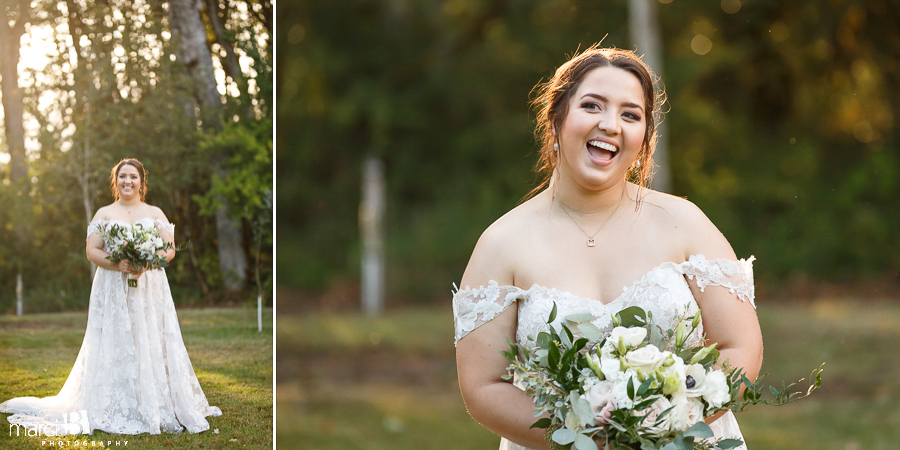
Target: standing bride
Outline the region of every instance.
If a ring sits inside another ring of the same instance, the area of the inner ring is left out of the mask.
[[[210,406],[198,382],[183,342],[170,290],[164,269],[136,270],[125,260],[115,265],[105,258],[109,255],[100,234],[114,223],[129,226],[136,224],[157,228],[163,241],[174,243],[174,227],[159,208],[143,202],[148,189],[143,165],[137,159],[123,159],[112,170],[109,180],[115,202],[99,209],[87,229],[86,258],[98,267],[93,282],[90,299],[87,328],[82,346],[70,375],[58,395],[44,398],[28,397],[16,398],[0,404],[0,412],[13,413],[8,419],[10,423],[44,433],[75,434],[99,430],[119,434],[132,434],[188,431],[194,433],[210,429],[205,417],[222,415],[219,408]],[[127,286],[128,275],[139,278],[137,288]],[[168,261],[175,257],[175,250],[169,249],[165,256]],[[67,422],[76,426],[62,426]]]
[[[483,233],[474,250],[453,301],[459,382],[462,396],[472,417],[502,437],[501,449],[548,449],[545,429],[532,428],[534,403],[514,382],[503,380],[508,362],[499,351],[508,349],[507,338],[532,349],[535,345],[527,338],[543,331],[554,304],[558,306],[557,330],[562,317],[578,313],[591,313],[592,323],[605,332],[612,330],[611,314],[636,305],[652,313],[656,324],[673,330],[679,317],[702,308],[702,324],[691,338],[691,344],[699,344],[704,329],[709,343],[717,342],[722,360],[745,370],[749,379],[756,379],[762,362],[762,341],[753,299],[752,259],[738,260],[726,239],[697,207],[686,200],[647,189],[659,101],[650,70],[633,52],[592,47],[569,60],[542,86],[534,103],[538,108],[538,137],[542,145],[539,165],[547,175],[537,194],[496,221]],[[706,418],[718,438],[742,436],[732,412]]]

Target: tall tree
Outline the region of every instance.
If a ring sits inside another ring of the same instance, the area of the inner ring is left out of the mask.
[[[1,0],[0,11],[3,15],[0,21],[0,91],[4,115],[4,123],[11,164],[10,180],[16,195],[16,204],[14,208],[17,212],[14,217],[15,243],[18,252],[23,249],[27,241],[29,198],[30,192],[25,150],[25,134],[23,120],[24,111],[22,90],[19,85],[18,65],[20,54],[20,41],[30,17],[30,2],[26,0]],[[16,272],[17,315],[22,315],[23,266],[21,260],[16,260]]]
[[[212,58],[207,41],[206,28],[202,20],[203,1],[196,0],[169,0],[170,25],[176,48],[176,54],[188,71],[194,83],[194,95],[200,106],[203,128],[213,134],[222,130],[223,105],[218,91],[212,62]],[[248,265],[243,245],[243,236],[240,223],[228,216],[228,202],[223,198],[219,200],[222,205],[216,212],[216,223],[220,268],[226,286],[231,289],[240,289],[244,284]],[[216,155],[212,161],[215,172],[223,180],[227,175],[222,168],[222,155]]]

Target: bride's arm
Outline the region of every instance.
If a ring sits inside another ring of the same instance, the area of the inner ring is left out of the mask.
[[[103,241],[99,230],[92,233],[86,240],[86,256],[89,261],[98,267],[110,270],[125,272],[131,272],[131,267],[130,262],[126,260],[121,261],[117,264],[113,264],[110,260],[105,259],[110,255],[103,250]],[[99,210],[92,220],[93,223],[101,219],[101,213]]]
[[[749,380],[754,381],[758,377],[761,367],[763,355],[763,341],[756,311],[751,301],[743,299],[724,286],[708,285],[702,291],[694,279],[688,283],[702,312],[703,327],[709,343],[718,343],[717,348],[720,352],[720,362],[728,361],[732,367],[742,368]],[[687,247],[686,256],[701,254],[709,261],[720,259],[736,261],[737,257],[727,240],[704,214],[694,204],[689,204],[687,225],[684,229],[690,232],[686,237]],[[718,418],[722,412],[706,420],[710,422]]]
[[[502,379],[509,362],[499,352],[508,349],[506,338],[515,339],[517,308],[513,305],[492,320],[474,330],[460,340],[457,345],[457,364],[460,388],[464,401],[471,416],[480,423],[492,431],[518,444],[533,449],[548,449],[544,436],[547,430],[539,428],[528,429],[537,420],[533,415],[534,403],[524,392],[508,381]]]
[[[492,431],[518,444],[534,449],[548,449],[544,437],[547,429],[529,428],[537,419],[533,416],[534,403],[528,396],[509,381],[502,379],[510,362],[499,352],[508,349],[507,339],[516,341],[517,307],[515,302],[497,316],[463,336],[457,343],[457,367],[461,393],[471,417]],[[484,233],[476,246],[461,282],[461,286],[487,286],[489,281],[495,281],[501,285],[512,285],[514,280],[509,251],[501,243],[508,234],[496,223]]]
[[[171,261],[176,255],[174,240],[174,235],[168,231],[165,227],[159,227],[160,237],[166,242],[172,244],[172,248],[166,251],[164,255],[167,261]],[[170,223],[167,218],[160,208],[154,206],[154,219],[159,220],[166,224]]]

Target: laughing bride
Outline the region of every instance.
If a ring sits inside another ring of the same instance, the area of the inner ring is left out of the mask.
[[[533,348],[528,338],[543,330],[554,303],[559,307],[559,319],[575,313],[591,313],[593,323],[606,333],[612,329],[611,314],[634,305],[651,312],[659,326],[672,329],[681,313],[702,308],[702,324],[695,339],[705,330],[709,342],[718,342],[722,360],[745,370],[749,379],[756,379],[762,362],[762,341],[753,298],[752,259],[738,260],[727,240],[695,205],[685,200],[648,189],[660,95],[655,90],[651,71],[633,52],[594,47],[571,58],[542,86],[534,103],[538,109],[538,137],[542,144],[539,165],[546,177],[537,194],[496,221],[483,233],[474,250],[453,301],[459,382],[462,395],[471,416],[501,437],[501,449],[547,449],[546,430],[528,427],[535,421],[533,401],[511,381],[502,380],[509,362],[499,352],[507,349],[507,339]],[[717,437],[742,437],[734,415],[730,412],[706,418]]]

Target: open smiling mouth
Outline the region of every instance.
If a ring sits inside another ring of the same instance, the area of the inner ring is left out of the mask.
[[[586,147],[589,154],[592,160],[599,163],[609,163],[619,152],[618,146],[602,141],[592,140],[587,142]]]

